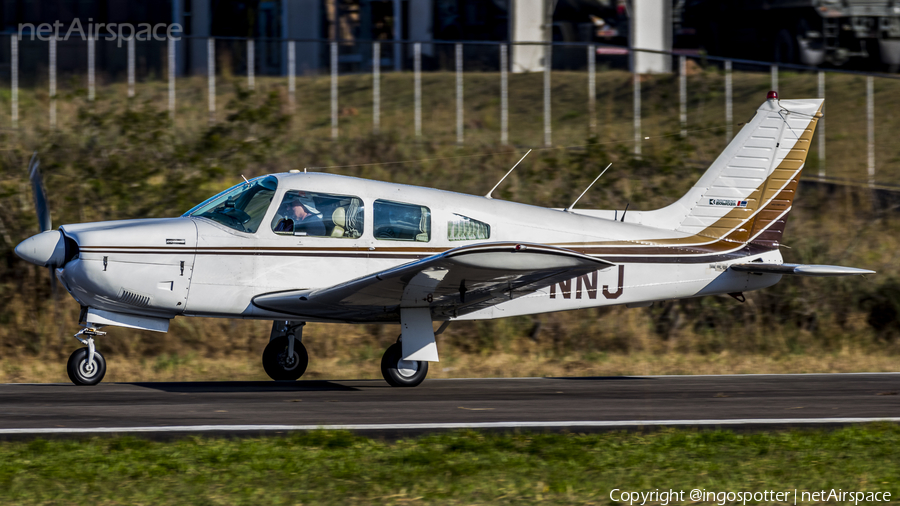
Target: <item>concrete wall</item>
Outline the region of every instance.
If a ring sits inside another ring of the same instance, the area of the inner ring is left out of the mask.
[[[510,35],[511,42],[540,42],[545,40],[545,32],[544,28],[546,11],[545,0],[511,0],[510,11],[511,24]],[[537,45],[529,45],[519,46],[513,45],[511,49],[511,70],[516,73],[527,72],[535,72],[543,70],[544,60],[544,47]]]
[[[633,48],[667,51],[672,51],[672,5],[671,0],[632,0],[632,28],[631,32],[632,36],[631,44]],[[670,73],[672,69],[672,56],[649,53],[634,52],[632,58],[632,70],[638,73]]]

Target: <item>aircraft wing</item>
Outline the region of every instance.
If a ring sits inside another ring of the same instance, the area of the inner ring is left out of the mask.
[[[857,268],[840,266],[800,264],[771,264],[759,262],[752,262],[744,264],[733,264],[729,267],[735,271],[762,274],[798,275],[803,276],[826,277],[874,274],[875,271]]]
[[[564,249],[545,245],[522,243],[489,243],[456,248],[436,255],[326,288],[289,290],[258,295],[252,301],[257,307],[297,317],[324,318],[348,322],[399,321],[399,307],[429,307],[435,321],[466,314],[528,294],[552,284],[613,266],[610,262]]]

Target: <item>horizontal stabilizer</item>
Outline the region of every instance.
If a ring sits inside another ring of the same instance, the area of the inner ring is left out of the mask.
[[[761,274],[770,274],[793,275],[821,277],[828,277],[873,274],[876,271],[850,267],[826,265],[786,264],[747,263],[745,264],[734,264],[729,267],[733,270],[740,272],[747,272]]]

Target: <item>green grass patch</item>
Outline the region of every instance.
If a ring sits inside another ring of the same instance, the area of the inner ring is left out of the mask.
[[[648,433],[558,434],[456,432],[395,441],[374,440],[344,432],[312,432],[287,436],[237,439],[197,437],[159,443],[132,437],[99,438],[79,441],[40,440],[0,443],[0,504],[401,504],[412,503],[441,504],[609,504],[611,489],[630,491],[685,490],[685,504],[690,490],[697,488],[709,491],[824,490],[891,492],[892,498],[900,497],[900,426],[881,424],[844,428],[760,433],[738,433],[727,431],[664,430]]]

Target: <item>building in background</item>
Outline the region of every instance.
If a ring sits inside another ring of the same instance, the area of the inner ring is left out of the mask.
[[[372,41],[381,41],[380,64],[383,69],[411,69],[413,46],[399,41],[421,41],[424,69],[452,68],[455,54],[451,41],[487,41],[500,42],[585,41],[597,39],[602,23],[612,23],[625,0],[40,0],[0,0],[0,22],[6,33],[16,33],[21,23],[41,24],[59,21],[67,26],[77,18],[83,23],[180,23],[185,37],[176,43],[176,68],[179,75],[206,74],[209,37],[215,37],[217,73],[245,73],[248,60],[245,38],[254,37],[255,69],[258,74],[278,75],[287,73],[288,44],[276,39],[295,39],[297,74],[313,74],[328,70],[330,47],[326,41],[339,41],[339,64],[342,72],[370,71],[373,63]],[[164,40],[136,44],[138,75],[144,77],[161,76],[166,72],[167,48]],[[58,71],[76,73],[87,67],[86,42],[77,38],[58,43]],[[101,73],[113,76],[126,71],[127,51],[112,41],[97,42],[97,67]],[[544,67],[544,49],[538,45],[513,47],[510,60],[512,71],[538,71]],[[22,41],[20,63],[24,76],[47,66],[48,58],[45,41]],[[496,69],[500,61],[496,45],[466,45],[466,68]],[[8,63],[8,45],[0,43],[0,53]],[[553,57],[555,66],[565,52],[558,52]],[[576,58],[584,60],[583,48]]]

